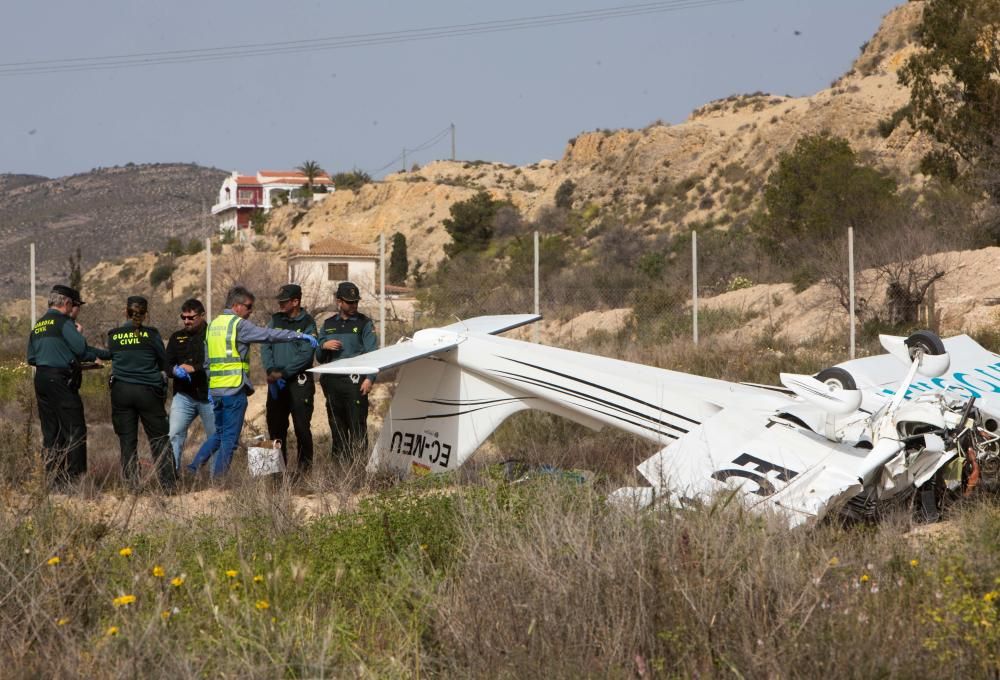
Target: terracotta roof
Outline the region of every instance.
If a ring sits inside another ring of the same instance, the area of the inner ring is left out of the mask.
[[[288,180],[286,183],[297,182],[305,183],[306,177],[304,173],[296,170],[280,171],[259,170],[257,175],[263,181],[272,182],[276,182],[280,180]],[[315,176],[313,180],[313,184],[332,184],[331,178],[326,173],[320,173]]]
[[[295,250],[291,255],[292,257],[313,256],[348,256],[377,258],[377,254],[371,250],[332,238],[328,238],[311,245],[308,251]]]
[[[236,179],[237,185],[242,186],[260,186],[255,176],[251,176],[239,175]]]

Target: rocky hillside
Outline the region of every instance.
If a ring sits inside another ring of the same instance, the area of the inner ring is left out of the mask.
[[[440,261],[449,238],[441,225],[450,205],[484,189],[513,201],[529,219],[553,204],[556,190],[567,179],[575,183],[574,207],[595,206],[591,214],[612,210],[631,226],[649,233],[692,226],[724,228],[748,216],[759,200],[760,190],[778,155],[790,149],[801,136],[826,131],[845,138],[863,158],[893,172],[902,185],[919,184],[923,178],[915,173],[921,156],[931,147],[929,141],[904,123],[886,126],[893,114],[908,102],[908,92],[897,83],[897,71],[914,49],[911,41],[924,4],[918,1],[903,4],[886,16],[876,35],[866,45],[849,72],[825,89],[810,96],[797,98],[768,93],[738,94],[702,106],[677,126],[656,122],[641,130],[603,130],[584,133],[569,141],[562,159],[519,167],[483,162],[435,162],[414,172],[398,173],[353,192],[338,192],[297,220],[289,242],[298,244],[300,232],[307,231],[313,241],[332,235],[359,243],[373,243],[381,231],[390,237],[396,230],[407,236],[410,258],[429,263]]]
[[[923,179],[916,167],[931,143],[903,122],[892,124],[893,114],[906,104],[909,93],[897,83],[897,72],[914,49],[912,40],[924,3],[908,2],[889,13],[848,72],[822,91],[800,98],[761,93],[735,95],[703,105],[677,126],[656,122],[641,130],[605,130],[583,133],[568,142],[563,157],[521,167],[478,161],[439,161],[412,172],[394,174],[354,191],[341,189],[308,209],[292,205],[273,212],[263,237],[255,237],[252,247],[226,246],[218,266],[233,252],[243,260],[258,256],[266,265],[255,264],[244,271],[268,270],[266,290],[280,274],[285,255],[300,245],[303,234],[313,243],[329,236],[372,247],[382,232],[388,237],[398,231],[407,237],[411,267],[419,259],[426,267],[440,261],[449,237],[442,225],[451,205],[484,189],[515,203],[529,220],[553,206],[557,189],[567,181],[574,182],[573,203],[586,220],[612,214],[630,228],[649,235],[697,227],[726,229],[748,218],[760,200],[761,189],[778,156],[805,135],[826,131],[845,138],[864,159],[892,172],[903,186],[919,186]],[[162,297],[163,302],[189,294],[201,294],[204,263],[202,255],[177,258],[173,289],[152,289],[148,274],[158,259],[146,252],[160,248],[166,231],[146,229],[141,236],[125,234],[122,242],[95,234],[92,242],[108,249],[84,251],[88,259],[106,260],[86,276],[84,288],[96,294],[115,294],[127,289]],[[148,197],[164,214],[184,205],[192,210],[171,224],[180,236],[195,233],[205,217],[195,217],[201,196],[213,194],[223,173],[184,166],[153,166],[130,170],[138,175],[168,168],[200,173],[198,186],[192,185],[186,196]],[[66,227],[81,216],[54,215],[56,203],[46,203],[51,233],[75,233]],[[70,180],[33,183],[11,193],[45,191],[57,198]],[[55,260],[53,269],[63,268],[72,243],[60,240],[64,254]],[[129,168],[98,172],[92,182],[125,173]],[[133,246],[145,253],[122,258]]]
[[[69,256],[81,248],[84,271],[100,261],[161,248],[168,237],[175,236],[187,240],[195,236],[203,238],[211,232],[211,225],[206,215],[227,172],[190,164],[128,165],[124,167],[105,168],[57,179],[26,175],[0,175],[0,292],[6,297],[27,297],[29,243],[35,242],[39,284],[44,288],[67,277]]]

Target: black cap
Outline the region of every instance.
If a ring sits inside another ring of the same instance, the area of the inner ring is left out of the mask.
[[[275,299],[280,302],[284,302],[293,299],[297,299],[301,300],[302,296],[302,291],[300,286],[295,284],[287,284],[280,287]]]
[[[360,295],[358,287],[353,283],[345,281],[339,284],[335,297],[349,302],[360,301]]]
[[[148,302],[146,298],[142,296],[135,295],[127,297],[127,307],[131,308],[135,307],[140,308],[144,311],[148,310]]]
[[[52,287],[52,292],[60,294],[64,296],[77,305],[86,304],[82,300],[78,291],[67,286],[61,285],[56,285]]]

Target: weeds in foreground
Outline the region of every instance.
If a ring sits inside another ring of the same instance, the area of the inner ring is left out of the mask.
[[[780,530],[732,505],[695,512],[625,512],[609,507],[592,487],[545,477],[512,485],[483,477],[482,483],[449,489],[404,485],[361,503],[356,511],[308,521],[283,516],[280,489],[247,495],[242,505],[186,524],[168,520],[134,533],[46,500],[0,516],[0,622],[6,631],[0,646],[1,663],[23,675],[104,676],[126,674],[308,677],[349,674],[514,677],[603,677],[708,675],[850,677],[982,674],[997,670],[1000,508],[984,501],[955,510],[955,531],[917,540],[905,534],[907,520],[901,516],[879,526],[846,530],[828,525],[801,531]]]

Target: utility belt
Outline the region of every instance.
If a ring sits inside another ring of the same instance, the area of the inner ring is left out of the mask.
[[[36,371],[38,375],[46,376],[63,379],[70,388],[79,389],[82,384],[82,370],[79,363],[75,363],[68,367],[59,367],[37,366]]]

